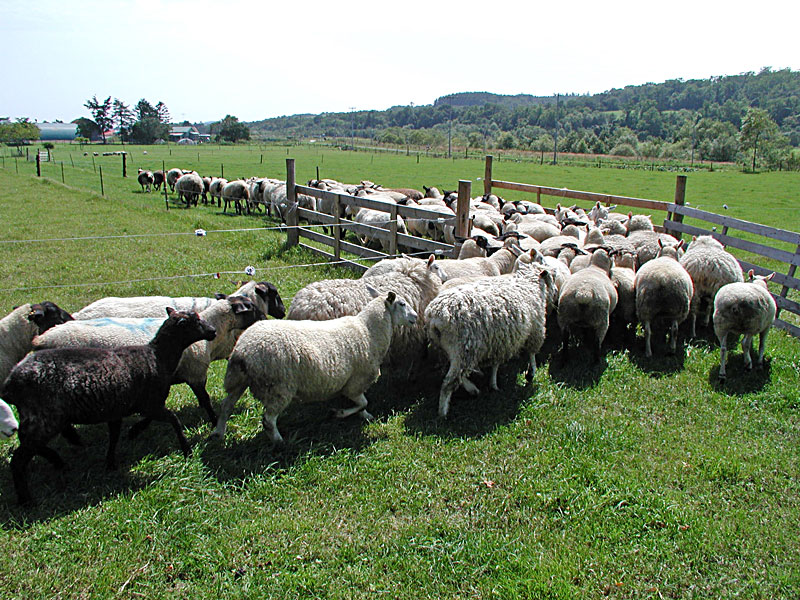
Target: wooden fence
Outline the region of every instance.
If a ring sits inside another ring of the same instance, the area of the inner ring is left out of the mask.
[[[343,252],[374,260],[395,256],[401,251],[412,253],[430,253],[438,255],[454,256],[458,246],[405,234],[397,230],[398,217],[429,220],[439,223],[447,220],[441,213],[417,207],[399,205],[395,203],[331,192],[296,184],[295,178],[294,159],[287,159],[287,194],[290,208],[286,219],[289,245],[299,245],[330,260],[334,260],[348,267],[361,271],[369,267],[343,257]],[[467,237],[470,225],[468,219],[471,181],[460,181],[455,221],[455,236]],[[387,213],[387,229],[358,223],[341,217],[342,209],[346,206],[375,210]],[[388,251],[384,252],[348,242],[340,238],[338,232],[346,230],[381,241]],[[299,207],[296,199],[300,194],[332,202],[334,207],[331,215]],[[321,225],[329,228],[333,235],[328,235],[317,229],[300,225],[300,218],[312,225]],[[331,252],[299,242],[301,237],[331,247]]]
[[[795,277],[797,268],[800,263],[800,233],[771,227],[692,208],[685,206],[686,175],[677,176],[674,202],[667,202],[571,190],[496,180],[492,176],[492,156],[486,156],[484,193],[491,193],[493,188],[535,193],[540,205],[542,195],[601,203],[607,206],[611,204],[664,212],[665,216],[663,224],[655,228],[680,238],[684,235],[711,235],[727,247],[758,255],[770,261],[770,269],[736,257],[745,272],[752,269],[760,276],[775,272],[773,283],[781,287],[779,294],[773,293],[778,309],[778,314],[774,322],[774,326],[800,338],[800,328],[780,317],[781,311],[787,311],[795,315],[800,315],[800,303],[788,298],[790,290],[800,290],[800,279]],[[775,247],[776,242],[794,246],[794,252]],[[746,234],[749,239],[731,236],[731,230]],[[693,220],[692,224],[684,223],[684,216]],[[776,269],[771,268],[774,264],[779,264]]]

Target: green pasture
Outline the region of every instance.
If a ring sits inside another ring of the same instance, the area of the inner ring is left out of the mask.
[[[224,442],[207,441],[209,429],[189,387],[175,386],[168,401],[185,426],[194,455],[184,460],[170,427],[156,423],[134,441],[120,441],[118,472],[104,471],[106,427],[81,426],[86,448],[74,448],[57,438],[51,444],[72,467],[61,473],[37,458],[31,465],[31,488],[38,505],[25,511],[17,506],[7,463],[17,439],[0,445],[0,598],[797,598],[800,594],[800,419],[800,342],[779,331],[771,332],[764,369],[745,374],[739,348],[730,355],[727,384],[718,384],[719,351],[711,335],[686,341],[679,356],[645,359],[641,335],[630,349],[613,343],[601,365],[592,368],[581,352],[565,367],[544,359],[532,383],[525,385],[521,361],[500,368],[500,390],[473,398],[456,393],[446,422],[435,418],[441,372],[430,360],[422,373],[388,372],[367,392],[375,422],[333,420],[327,412],[340,401],[290,407],[278,422],[287,444],[273,448],[261,433],[260,409],[248,392],[239,402]],[[269,217],[225,215],[212,205],[184,210],[162,196],[140,192],[135,168],[183,167],[229,178],[254,175],[284,178],[286,156],[295,158],[299,182],[319,175],[349,181],[368,179],[390,186],[456,188],[459,179],[472,179],[474,196],[482,191],[483,161],[345,152],[326,147],[129,147],[128,179],[121,178],[121,157],[91,156],[103,148],[59,146],[38,180],[34,164],[5,154],[0,164],[0,293],[3,315],[22,302],[51,300],[72,311],[99,297],[148,294],[201,295],[232,291],[246,265],[276,284],[287,304],[296,291],[315,279],[355,276],[350,271],[318,264],[318,257],[286,245],[284,235]],[[742,218],[796,231],[799,173],[688,172],[687,199],[692,205]],[[495,159],[494,178],[671,201],[677,173],[541,166]],[[222,399],[225,363],[212,366],[208,387],[215,405]],[[99,167],[103,167],[105,197],[100,195]]]

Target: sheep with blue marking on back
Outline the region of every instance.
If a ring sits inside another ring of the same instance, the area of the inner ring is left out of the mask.
[[[188,456],[190,449],[179,420],[165,405],[172,376],[185,348],[198,340],[213,340],[215,330],[193,313],[182,312],[167,308],[168,317],[148,344],[112,348],[62,348],[35,352],[16,365],[3,385],[0,395],[8,403],[16,406],[19,416],[19,445],[11,457],[11,470],[19,502],[28,503],[31,499],[27,481],[27,466],[35,455],[41,456],[59,468],[64,466],[63,459],[46,444],[55,436],[71,429],[74,424],[108,423],[109,443],[106,459],[108,469],[116,466],[115,452],[123,417],[138,413],[148,419],[163,421],[172,425],[184,454]]]
[[[226,396],[223,401],[217,426],[211,437],[223,437],[235,404],[248,387],[253,395],[264,407],[262,422],[272,441],[278,443],[284,441],[277,427],[277,418],[293,400],[306,401],[325,400],[342,394],[355,404],[352,408],[335,411],[335,416],[342,418],[355,414],[368,420],[373,417],[367,411],[365,392],[380,376],[380,366],[390,348],[393,336],[399,327],[413,324],[418,317],[405,300],[393,292],[381,293],[373,288],[368,288],[373,298],[358,314],[325,321],[264,321],[253,325],[239,338],[229,361],[224,381]]]
[[[523,351],[527,354],[529,366],[528,377],[532,377],[536,369],[535,355],[544,344],[548,307],[555,305],[556,291],[552,273],[548,268],[538,263],[530,264],[520,263],[514,274],[485,277],[467,282],[444,291],[431,301],[425,312],[426,327],[431,342],[441,348],[449,358],[449,367],[441,386],[438,411],[440,416],[447,417],[452,393],[461,385],[471,394],[479,394],[478,388],[469,380],[469,376],[483,364],[491,365],[490,388],[498,390],[497,377],[499,366]]]
[[[742,334],[743,338],[741,342],[746,370],[751,370],[754,364],[751,357],[752,339],[756,334],[760,336],[756,366],[761,368],[765,351],[767,335],[775,319],[777,308],[775,300],[767,287],[767,282],[773,278],[774,272],[767,276],[756,276],[751,269],[748,273],[749,282],[735,282],[724,285],[718,291],[714,299],[713,326],[720,343],[721,354],[720,361],[719,380],[726,379],[727,339],[729,334]]]
[[[199,404],[206,412],[212,426],[216,424],[217,416],[212,407],[209,395],[206,390],[208,370],[212,362],[228,358],[238,337],[242,331],[257,321],[267,317],[248,297],[233,295],[215,302],[199,314],[201,318],[215,328],[217,334],[212,341],[202,340],[195,343],[185,350],[174,374],[173,384],[186,383],[196,395]],[[164,320],[156,318],[107,318],[76,320],[54,327],[36,338],[33,343],[34,350],[73,347],[111,348],[124,345],[146,344],[155,334]]]

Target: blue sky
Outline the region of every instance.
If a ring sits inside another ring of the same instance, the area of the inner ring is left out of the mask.
[[[88,114],[82,103],[92,96],[118,98],[133,106],[140,98],[167,104],[174,120],[211,121],[232,114],[246,121],[282,115],[376,109],[405,104],[430,104],[441,95],[464,91],[486,91],[505,94],[597,93],[613,88],[677,78],[691,79],[759,70],[763,67],[800,69],[800,54],[796,42],[800,2],[615,2],[582,2],[538,3],[500,0],[475,4],[411,0],[398,3],[368,1],[314,2],[212,2],[204,0],[40,1],[3,0],[0,16],[0,38],[6,51],[0,93],[0,116],[69,121]]]

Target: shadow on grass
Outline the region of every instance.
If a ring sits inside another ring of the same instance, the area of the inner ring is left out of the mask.
[[[713,390],[731,396],[737,396],[762,391],[769,383],[771,379],[771,361],[770,357],[765,357],[761,367],[754,367],[749,371],[745,370],[744,363],[744,355],[740,353],[732,354],[729,350],[726,366],[727,380],[719,381],[719,363],[711,369],[708,378],[709,383]]]
[[[72,446],[59,436],[49,441],[48,446],[57,452],[68,466],[65,470],[58,470],[41,457],[35,457],[28,465],[28,482],[34,501],[33,506],[22,507],[17,504],[16,494],[8,466],[11,454],[18,444],[9,445],[5,450],[4,468],[0,470],[0,526],[5,529],[23,529],[35,523],[56,518],[143,488],[159,478],[158,474],[138,471],[134,468],[146,457],[162,458],[173,453],[182,456],[174,429],[167,423],[154,422],[137,437],[131,440],[127,438],[128,428],[140,418],[135,416],[124,420],[116,453],[117,469],[109,472],[105,466],[105,457],[108,445],[108,428],[106,424],[76,426],[84,445]],[[192,449],[200,438],[194,431],[198,427],[203,438],[210,431],[203,411],[195,405],[187,405],[175,411],[184,428]]]

